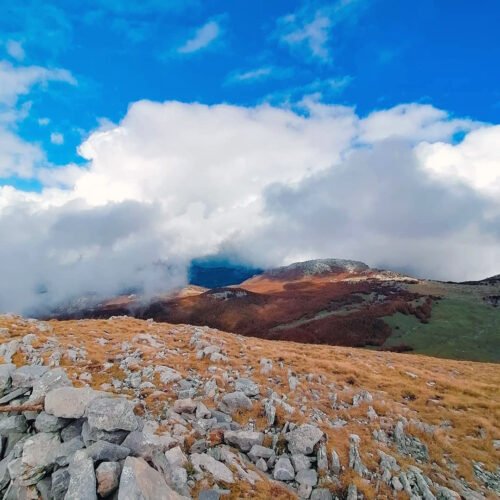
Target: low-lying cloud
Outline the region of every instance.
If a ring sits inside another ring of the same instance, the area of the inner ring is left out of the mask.
[[[41,193],[25,193],[10,187],[0,188],[0,311],[25,312],[91,293],[100,298],[136,288],[152,295],[185,284],[187,262],[194,257],[225,252],[257,266],[272,266],[306,258],[327,257],[357,258],[371,265],[403,269],[432,278],[461,280],[479,278],[500,272],[499,127],[454,118],[430,105],[409,104],[375,112],[363,118],[350,108],[309,101],[294,109],[265,105],[250,107],[190,103],[141,101],[133,104],[121,123],[94,131],[80,147],[86,166],[34,169],[46,187]]]

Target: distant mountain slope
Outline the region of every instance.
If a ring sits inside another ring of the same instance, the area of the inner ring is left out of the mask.
[[[270,270],[250,278],[237,285],[207,289],[193,286],[188,293],[178,291],[146,302],[140,297],[132,296],[106,301],[94,307],[58,311],[54,316],[61,318],[104,318],[116,315],[128,314],[140,318],[153,318],[158,321],[203,325],[244,335],[276,340],[290,340],[306,343],[340,345],[402,352],[406,351],[448,358],[500,362],[500,283],[495,279],[472,283],[446,283],[417,279],[390,271],[372,269],[360,262],[334,259],[308,261]]]

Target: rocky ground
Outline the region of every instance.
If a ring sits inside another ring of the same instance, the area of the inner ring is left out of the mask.
[[[202,327],[163,324],[120,317],[97,321],[42,322],[11,316],[0,316],[0,454],[0,491],[6,499],[93,499],[262,498],[359,499],[363,498],[464,499],[497,498],[500,493],[499,365],[449,361],[410,355],[252,339]]]

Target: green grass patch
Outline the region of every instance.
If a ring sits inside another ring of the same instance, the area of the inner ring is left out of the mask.
[[[466,297],[457,294],[457,296],[446,297],[439,301],[434,302],[430,322],[422,325],[414,316],[409,316],[398,313],[392,316],[383,318],[385,322],[391,326],[393,333],[385,343],[383,347],[397,346],[403,344],[413,347],[414,352],[429,355],[446,358],[492,362],[500,362],[500,309],[489,306],[476,297],[470,296]]]

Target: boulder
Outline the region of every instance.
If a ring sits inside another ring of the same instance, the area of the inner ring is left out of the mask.
[[[55,500],[63,500],[67,491],[69,484],[70,480],[70,476],[68,468],[62,468],[57,470],[52,474],[51,479],[51,497]]]
[[[295,472],[300,472],[298,471],[309,469],[311,466],[311,460],[303,454],[294,454],[291,456],[291,460],[294,467]]]
[[[132,431],[121,444],[130,449],[132,455],[141,457],[150,461],[155,451],[165,452],[171,444],[172,440],[171,436],[160,436],[143,431]]]
[[[13,415],[0,420],[0,436],[8,436],[15,433],[23,433],[27,431],[27,423],[26,418],[22,415]]]
[[[71,461],[76,451],[84,448],[84,444],[80,436],[78,436],[69,441],[61,443],[57,449],[55,453],[55,462],[60,466],[67,466]]]
[[[23,387],[27,387],[31,388],[42,376],[49,369],[45,366],[39,365],[26,365],[20,367],[13,371],[11,375],[12,381],[12,385],[14,388]]]
[[[80,450],[75,453],[73,460],[70,465],[69,470],[70,478],[67,492],[63,500],[97,500],[96,487],[96,479],[94,469],[94,465],[92,459],[88,457],[84,450]]]
[[[236,391],[241,391],[247,396],[255,396],[259,395],[260,391],[259,387],[253,380],[246,378],[238,378],[235,383],[235,387]]]
[[[261,445],[264,438],[264,434],[260,432],[250,431],[226,431],[224,434],[224,441],[228,444],[236,447],[245,452],[249,451],[254,445]]]
[[[120,430],[108,432],[104,430],[99,429],[90,426],[87,420],[85,420],[81,428],[81,435],[84,442],[86,446],[89,446],[93,443],[99,441],[104,441],[109,442],[115,444],[122,444],[124,440],[128,435],[128,431]]]
[[[130,453],[130,449],[126,447],[104,441],[97,441],[85,449],[85,453],[94,461],[107,461],[116,462],[125,459]]]
[[[64,387],[59,387],[48,392],[45,398],[45,411],[50,414],[59,417],[76,419],[82,417],[88,404],[97,398],[101,398],[107,394],[87,387],[82,388]]]
[[[119,484],[118,496],[118,500],[179,500],[182,498],[176,492],[169,487],[160,473],[148,465],[146,461],[142,458],[128,457],[125,461]]]
[[[212,475],[215,481],[222,481],[228,483],[234,483],[234,478],[230,469],[225,465],[223,463],[216,460],[212,457],[206,454],[193,453],[190,458],[193,466],[200,472],[205,471]]]
[[[266,460],[272,457],[275,453],[273,449],[262,446],[258,444],[254,444],[248,453],[248,457],[254,462],[257,462],[260,457]]]
[[[133,431],[138,428],[138,422],[133,410],[133,405],[127,400],[123,398],[111,398],[107,397],[94,399],[86,406],[85,415],[87,417],[89,426],[106,431],[113,431],[120,430]]]
[[[315,469],[304,469],[299,471],[296,475],[295,480],[300,484],[304,484],[304,485],[313,487],[317,485],[318,480],[317,473]]]
[[[222,397],[222,403],[219,408],[226,413],[234,413],[240,410],[248,410],[252,409],[252,402],[244,393],[240,391],[230,393],[226,394]]]
[[[66,426],[70,421],[67,419],[62,418],[51,415],[45,412],[40,412],[35,420],[35,429],[39,432],[56,432],[60,430]]]
[[[68,377],[65,370],[61,368],[56,368],[46,372],[38,379],[33,383],[33,390],[28,402],[31,404],[38,404],[43,402],[46,395],[49,391],[61,387],[67,387],[72,386],[72,383]]]
[[[188,463],[188,459],[179,446],[177,446],[165,452],[165,456],[167,461],[171,467],[182,467]]]
[[[314,490],[313,490],[310,497],[310,500],[333,500],[333,496],[331,492],[331,491],[326,488],[318,488]]]
[[[318,443],[323,436],[323,432],[316,426],[308,424],[304,424],[285,435],[285,437],[288,443],[288,447],[291,453],[296,454],[303,454],[308,455],[312,453],[317,442]]]
[[[6,364],[0,364],[0,396],[3,396],[10,389],[11,385],[11,376],[16,368],[15,364],[8,363]]]
[[[97,491],[100,496],[105,497],[111,494],[118,487],[121,471],[121,465],[117,462],[102,462],[97,468],[95,472],[96,476],[97,484]]]
[[[274,479],[282,481],[291,481],[295,479],[295,474],[294,469],[290,460],[286,457],[282,456],[278,460],[275,465],[273,475]]]
[[[50,433],[40,433],[29,437],[24,443],[22,454],[22,461],[23,463],[32,467],[47,467],[54,463],[55,461],[56,454],[60,444],[60,439],[58,434]]]
[[[179,399],[174,402],[173,410],[177,413],[179,414],[186,413],[194,413],[197,407],[197,403],[190,398],[185,398],[187,399]]]

